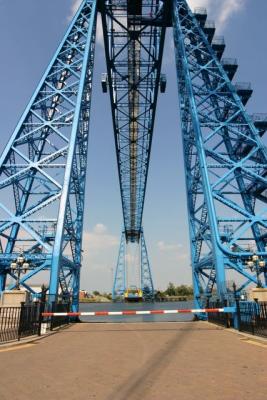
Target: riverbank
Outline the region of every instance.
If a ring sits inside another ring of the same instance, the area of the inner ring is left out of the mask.
[[[167,296],[163,297],[159,297],[155,298],[154,302],[183,302],[192,301],[194,297],[190,296]],[[81,303],[110,303],[114,302],[110,298],[105,296],[100,295],[98,296],[94,296],[87,298],[82,298],[78,301]],[[124,302],[122,301],[118,301],[117,303]],[[146,304],[146,302],[143,303]]]

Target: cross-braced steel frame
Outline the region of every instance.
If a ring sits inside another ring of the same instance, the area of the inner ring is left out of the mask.
[[[252,283],[267,287],[266,250],[267,226],[267,151],[260,138],[267,128],[263,120],[254,121],[243,108],[251,94],[251,89],[233,85],[232,80],[238,64],[233,60],[221,60],[225,45],[222,39],[214,38],[215,26],[206,20],[206,13],[200,10],[193,15],[185,0],[137,0],[84,0],[9,141],[0,159],[0,290],[5,289],[7,276],[16,277],[10,266],[22,253],[29,270],[20,281],[23,286],[33,292],[26,281],[45,270],[50,272],[49,293],[56,296],[61,288],[62,294],[73,298],[73,310],[77,309],[80,276],[85,185],[97,6],[101,13],[107,66],[107,86],[110,96],[122,202],[124,225],[120,254],[125,254],[125,247],[128,242],[139,243],[141,250],[141,287],[153,291],[152,277],[142,230],[142,219],[157,100],[161,79],[161,67],[166,27],[173,26],[186,180],[193,279],[195,299],[200,307],[216,288],[221,300],[227,297],[227,281],[232,278],[236,280],[239,292]],[[113,292],[125,290],[125,272],[121,266],[117,271]],[[118,265],[122,266],[123,257],[119,257]],[[252,256],[257,262],[251,263]]]
[[[262,260],[267,260],[266,243],[267,214],[266,199],[267,178],[266,180],[267,154],[266,149],[252,120],[247,113],[234,85],[230,82],[233,75],[230,63],[221,63],[212,41],[213,32],[210,25],[193,15],[185,0],[174,0],[173,5],[173,24],[180,105],[188,204],[189,223],[191,246],[194,290],[196,301],[199,302],[202,294],[210,296],[215,285],[222,299],[228,295],[226,282],[229,278],[229,271],[235,272],[238,276],[239,292],[252,282],[266,287],[266,267],[252,272],[246,262],[256,253]]]
[[[1,194],[0,211],[1,215],[0,230],[1,245],[0,264],[0,290],[4,289],[7,275],[15,277],[9,266],[22,252],[29,266],[29,270],[19,282],[28,290],[33,291],[26,283],[30,278],[44,270],[49,270],[50,274],[49,294],[56,296],[60,287],[64,296],[72,295],[74,309],[78,307],[78,299],[80,276],[85,184],[89,127],[96,20],[96,0],[86,0],[82,4],[46,71],[7,145],[0,159],[0,186]],[[8,289],[14,288],[12,283]]]
[[[121,194],[125,231],[127,241],[135,242],[139,241],[141,231],[143,210],[151,147],[159,84],[165,34],[166,27],[162,26],[155,26],[144,24],[144,19],[151,15],[156,15],[158,7],[158,1],[148,0],[132,2],[128,0],[120,1],[102,1],[101,9],[107,67],[108,82],[111,105],[120,183]]]
[[[121,237],[119,252],[114,278],[114,282],[113,286],[112,295],[113,300],[122,299],[128,287],[131,286],[128,281],[127,251],[127,241],[125,232],[123,230]],[[149,300],[153,300],[154,296],[154,288],[150,264],[149,261],[147,249],[145,241],[143,229],[141,229],[140,236],[140,242],[138,248],[140,255],[140,281],[138,285],[141,290],[142,290],[143,300],[147,301]]]

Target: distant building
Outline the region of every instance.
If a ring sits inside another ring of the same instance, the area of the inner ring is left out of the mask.
[[[84,299],[88,297],[88,292],[84,290],[80,290],[79,295],[79,299],[81,299],[79,300]]]

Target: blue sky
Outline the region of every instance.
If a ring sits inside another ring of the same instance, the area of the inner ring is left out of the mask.
[[[167,36],[166,46],[163,63],[163,72],[167,74],[167,92],[159,96],[144,214],[144,229],[153,272],[155,287],[164,288],[169,281],[191,284],[191,277],[183,162],[179,121],[176,74],[172,49],[172,36],[170,31]],[[64,0],[48,0],[44,1],[32,0],[0,0],[0,38],[1,48],[0,81],[1,93],[0,97],[1,111],[0,125],[1,133],[0,152],[2,150],[64,33],[72,15],[80,1]],[[85,213],[85,231],[83,269],[81,287],[85,289],[110,290],[112,269],[115,269],[122,223],[122,217],[109,99],[107,95],[102,94],[100,85],[101,73],[105,71],[105,63],[101,35],[99,32],[96,51],[93,96],[90,130],[90,145],[88,159],[87,190]],[[241,82],[251,82],[254,90],[253,96],[248,105],[249,112],[267,113],[267,55],[266,26],[267,4],[266,0],[189,0],[192,6],[206,6],[209,13],[209,19],[215,19],[219,30],[218,34],[225,36],[226,46],[225,57],[237,57],[240,66],[235,80]]]

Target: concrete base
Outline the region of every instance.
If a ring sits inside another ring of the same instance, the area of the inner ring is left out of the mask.
[[[19,290],[7,290],[3,292],[1,297],[1,301],[0,305],[5,307],[10,307],[14,306],[14,307],[22,305],[21,304],[21,302],[29,303],[30,295],[30,293],[25,291]]]
[[[250,296],[252,300],[254,300],[256,299],[260,302],[267,302],[267,289],[265,288],[253,288],[250,293]]]

